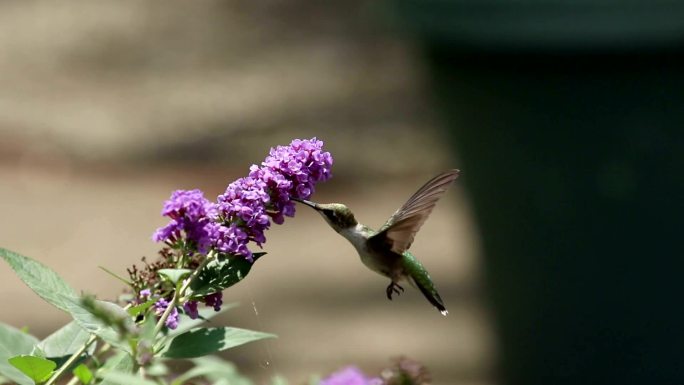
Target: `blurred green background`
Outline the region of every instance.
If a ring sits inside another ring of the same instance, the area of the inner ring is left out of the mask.
[[[371,374],[384,366],[389,357],[406,354],[428,365],[437,384],[494,384],[683,383],[681,311],[677,304],[684,251],[678,235],[684,215],[684,90],[684,1],[472,1],[462,0],[310,2],[238,2],[3,3],[0,7],[0,169],[2,179],[0,244],[45,262],[78,288],[112,299],[120,287],[95,267],[100,264],[122,273],[125,267],[156,252],[149,235],[164,222],[157,213],[173,189],[198,187],[212,198],[264,156],[270,146],[288,143],[292,138],[318,136],[335,157],[334,178],[316,191],[315,200],[345,202],[366,225],[378,226],[422,183],[444,168],[461,167],[465,173],[428,220],[412,248],[430,270],[451,313],[442,318],[413,290],[391,303],[384,298],[385,280],[365,270],[348,243],[328,229],[317,214],[304,210],[284,225],[269,230],[266,256],[245,281],[226,293],[226,300],[242,303],[218,322],[277,333],[280,339],[238,349],[228,356],[258,383],[279,372],[294,382],[355,362]],[[2,321],[46,335],[67,317],[55,310],[48,310],[5,268],[1,268]]]

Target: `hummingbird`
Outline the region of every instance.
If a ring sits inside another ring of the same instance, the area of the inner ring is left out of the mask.
[[[316,210],[334,230],[345,238],[355,247],[363,264],[373,271],[390,279],[390,283],[386,289],[387,299],[392,300],[393,293],[398,295],[405,290],[398,282],[405,281],[418,288],[430,303],[446,316],[448,312],[439,294],[426,269],[415,256],[408,251],[417,233],[432,211],[437,202],[460,173],[457,168],[443,172],[431,179],[415,192],[377,231],[358,222],[350,209],[345,205],[338,203],[321,204],[298,198],[292,199]]]

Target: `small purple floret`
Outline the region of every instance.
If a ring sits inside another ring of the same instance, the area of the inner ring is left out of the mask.
[[[289,196],[302,199],[307,199],[313,194],[315,184],[331,178],[332,157],[330,153],[322,151],[323,145],[322,141],[313,138],[309,140],[294,139],[289,146],[279,146],[272,148],[269,155],[262,163],[262,167],[272,174],[282,175],[284,179],[290,182],[289,186],[282,184],[279,188]]]
[[[212,243],[215,236],[216,228],[213,224],[213,219],[216,215],[216,208],[214,204],[206,199],[200,190],[176,190],[172,195],[165,203],[162,211],[162,215],[171,218],[171,221],[165,226],[157,230],[153,236],[153,239],[158,242],[163,241],[169,241],[173,242],[181,237],[181,230],[185,233],[186,239],[194,243],[200,252],[207,252]]]
[[[179,319],[179,314],[177,308],[174,307],[171,311],[171,312],[165,323],[166,326],[170,329],[175,329],[178,327]]]
[[[168,306],[168,302],[165,298],[160,298],[153,306],[154,312],[156,316],[161,316],[165,310]]]
[[[187,301],[183,306],[183,308],[186,314],[192,319],[196,319],[199,317],[198,306],[198,302],[196,301]]]
[[[223,303],[222,298],[222,292],[218,292],[208,295],[204,298],[204,301],[207,306],[213,307],[215,311],[220,311],[221,307]]]
[[[332,374],[326,378],[320,381],[319,385],[382,385],[382,380],[378,378],[372,378],[366,377],[364,373],[360,371],[357,367],[351,366],[340,370]]]
[[[179,319],[179,315],[178,310],[174,307],[171,311],[168,317],[165,322],[165,325],[170,329],[176,329],[178,325]],[[167,308],[168,308],[169,304],[167,300],[161,297],[153,306],[154,312],[157,317],[161,317]]]

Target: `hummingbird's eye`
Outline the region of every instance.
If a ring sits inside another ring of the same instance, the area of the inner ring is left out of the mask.
[[[335,211],[331,210],[326,210],[324,213],[329,219],[334,220],[337,218],[337,215]]]

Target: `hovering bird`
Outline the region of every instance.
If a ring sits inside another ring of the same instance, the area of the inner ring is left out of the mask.
[[[396,211],[380,229],[376,231],[358,222],[349,207],[338,203],[321,204],[301,199],[293,199],[316,210],[334,230],[345,238],[355,247],[362,261],[367,267],[391,280],[386,289],[387,299],[392,300],[393,293],[398,295],[405,290],[398,282],[405,280],[419,289],[429,302],[446,316],[448,312],[426,269],[408,250],[413,242],[415,235],[428,217],[437,202],[460,173],[456,168],[440,174],[430,180],[413,194],[403,206]]]

